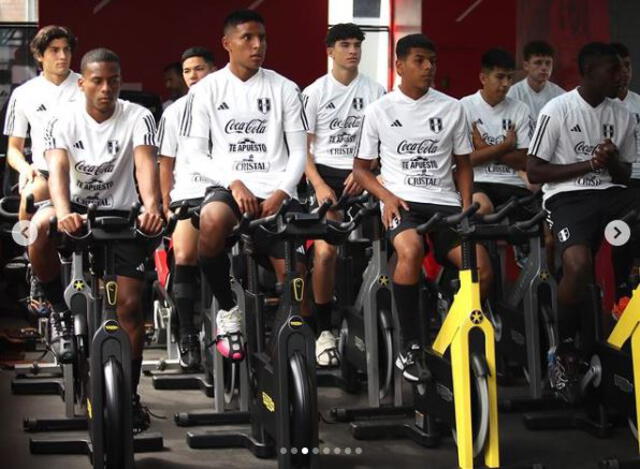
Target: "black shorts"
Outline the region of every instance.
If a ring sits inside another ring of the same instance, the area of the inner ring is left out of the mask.
[[[394,228],[387,231],[387,234],[392,244],[395,237],[402,232],[409,229],[414,229],[428,221],[436,212],[442,213],[446,216],[452,215],[460,212],[462,208],[454,206],[430,204],[425,203],[407,202],[410,208],[410,212],[401,208],[401,220]],[[459,236],[456,231],[449,227],[428,233],[432,242],[436,259],[440,264],[444,265],[447,261],[447,255],[451,250],[459,245],[461,241]]]
[[[351,170],[340,169],[318,164],[316,167],[320,175],[324,181],[334,192],[338,199],[341,197],[344,189],[344,182],[351,173]]]
[[[623,217],[630,209],[640,207],[640,189],[615,187],[603,190],[583,190],[560,193],[553,196],[544,204],[549,215],[548,220],[554,236],[556,244],[561,253],[570,246],[577,245],[588,245],[594,252],[598,249],[603,238],[606,225],[612,220]]]
[[[484,193],[489,198],[493,205],[494,209],[508,202],[513,197],[521,198],[531,195],[531,191],[526,188],[507,184],[479,182],[474,182],[473,193]],[[540,209],[540,202],[537,200],[522,207],[522,210],[517,210],[512,218],[515,221],[520,221],[532,218]]]
[[[115,260],[115,275],[143,280],[145,275],[145,264],[147,259],[153,252],[160,241],[159,239],[150,241],[143,240],[118,242],[115,246],[114,250]],[[113,216],[128,217],[128,211],[108,210],[99,210],[99,216]],[[86,214],[88,208],[71,202],[71,211],[77,213]],[[104,263],[102,252],[100,251],[97,256],[98,262],[97,261],[98,269],[103,269]],[[40,209],[54,205],[49,201],[40,207]]]
[[[626,186],[629,188],[635,188],[640,189],[640,179],[630,179]]]
[[[274,240],[272,236],[267,233],[263,230],[257,230],[254,239],[254,244],[257,253],[278,259],[285,259],[285,242],[282,240]],[[202,204],[203,207],[212,202],[222,202],[231,208],[237,220],[242,219],[242,214],[233,196],[229,190],[220,186],[212,186],[207,189]],[[298,200],[292,199],[289,203],[288,212],[304,212],[305,210]],[[304,249],[301,243],[296,246],[298,253],[304,255]],[[261,202],[265,199],[257,199]]]
[[[185,203],[186,203],[187,208],[191,208],[198,207],[202,206],[202,204],[204,197],[195,198],[172,201],[169,208],[174,212]],[[192,218],[191,221],[195,229],[199,229],[199,218]]]

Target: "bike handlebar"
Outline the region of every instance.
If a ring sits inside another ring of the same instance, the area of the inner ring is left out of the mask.
[[[460,213],[444,217],[441,212],[438,212],[431,217],[426,223],[419,225],[416,229],[419,234],[424,234],[438,227],[448,227],[457,225],[466,219],[468,219],[476,213],[479,208],[479,203],[473,203],[472,205]]]

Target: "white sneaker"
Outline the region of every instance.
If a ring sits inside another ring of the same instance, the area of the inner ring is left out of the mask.
[[[316,341],[316,358],[318,366],[325,367],[334,367],[339,365],[340,361],[336,344],[336,338],[330,330],[323,330]]]
[[[219,352],[225,357],[235,361],[239,361],[243,359],[245,355],[244,346],[244,341],[242,333],[242,314],[238,306],[234,306],[231,310],[227,311],[222,309],[219,310],[216,317],[217,332],[216,347]]]

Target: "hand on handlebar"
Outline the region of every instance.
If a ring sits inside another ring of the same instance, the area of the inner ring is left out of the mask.
[[[337,203],[337,198],[334,192],[328,184],[324,183],[315,189],[318,206],[328,200],[329,200],[333,206]]]
[[[65,232],[70,234],[74,234],[79,232],[82,228],[87,217],[73,212],[58,218],[57,227],[58,231]]]
[[[138,229],[144,233],[148,235],[153,235],[159,233],[163,228],[163,219],[159,213],[144,212],[138,216]]]
[[[27,169],[19,173],[19,192],[21,193],[28,184],[33,182],[39,174],[38,170],[33,166],[29,165]]]

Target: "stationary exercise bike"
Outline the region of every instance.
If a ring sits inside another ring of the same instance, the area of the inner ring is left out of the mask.
[[[520,224],[504,223],[515,211],[531,202],[536,194],[519,199],[513,198],[494,213],[482,217],[483,222],[492,225],[485,228],[484,239],[489,245],[489,253],[494,260],[494,286],[493,293],[485,305],[487,309],[486,313],[494,325],[498,353],[504,364],[504,372],[508,373],[513,366],[522,369],[528,382],[528,396],[515,397],[501,401],[501,408],[511,410],[530,409],[556,403],[549,394],[546,373],[546,357],[548,349],[558,344],[557,325],[557,284],[546,264],[546,258],[542,241],[544,237],[543,228],[546,212],[542,209],[530,220],[533,224],[523,230]],[[520,246],[528,244],[528,254],[526,262],[516,280],[508,293],[504,291],[506,286],[502,278],[497,245],[498,240],[506,242],[511,246]]]
[[[340,370],[348,392],[358,392],[366,379],[368,406],[359,408],[334,408],[329,412],[336,421],[344,422],[385,415],[411,415],[412,407],[402,407],[402,374],[392,365],[398,349],[398,330],[397,317],[393,312],[393,303],[388,262],[388,243],[384,235],[379,212],[379,203],[371,199],[360,212],[364,218],[363,226],[370,227],[371,243],[369,262],[362,277],[362,281],[352,306],[346,309],[340,330],[339,349],[341,359]]]
[[[84,315],[80,306],[74,312],[74,360],[86,393],[86,408],[89,434],[88,438],[76,439],[62,438],[40,439],[30,438],[30,449],[33,454],[88,454],[95,469],[133,469],[134,463],[133,457],[134,451],[162,451],[163,443],[161,434],[147,433],[134,436],[132,426],[131,348],[128,337],[118,323],[116,310],[118,290],[116,281],[114,248],[117,243],[125,241],[149,241],[170,233],[175,225],[175,220],[170,221],[164,231],[152,236],[148,236],[139,231],[135,225],[140,206],[136,203],[127,217],[99,216],[96,205],[90,204],[87,213],[86,232],[82,235],[62,234],[62,242],[72,248],[74,252],[88,251],[91,276],[91,301]],[[57,236],[57,220],[53,217],[49,229],[50,236]],[[99,270],[96,257],[100,253],[104,254],[104,265]],[[104,284],[104,292],[99,291],[101,280]],[[71,296],[72,305],[76,306]]]
[[[580,383],[583,407],[556,412],[550,412],[524,415],[525,426],[532,430],[562,429],[573,428],[582,430],[600,438],[610,437],[616,425],[628,425],[637,436],[638,411],[640,400],[640,389],[637,385],[640,379],[640,338],[638,325],[640,321],[640,286],[636,286],[631,299],[608,338],[603,331],[602,295],[599,287],[593,284],[589,286],[587,297],[584,302],[580,335],[581,348],[587,351],[589,359],[589,368]],[[625,461],[614,458],[600,460],[600,467],[604,469],[620,469],[640,467],[640,458]],[[631,210],[621,220],[626,222],[636,236],[640,231],[640,218],[637,210]]]
[[[479,207],[476,203],[462,213],[445,217],[438,213],[416,230],[421,236],[433,230],[450,227],[455,228],[461,238],[462,258],[462,268],[459,273],[459,288],[454,297],[453,302],[432,345],[428,346],[427,320],[422,320],[421,337],[429,376],[425,382],[413,385],[415,411],[413,420],[408,419],[351,423],[351,429],[355,439],[373,439],[391,436],[409,438],[426,447],[436,447],[446,433],[452,430],[457,443],[459,468],[474,468],[474,458],[483,455],[485,467],[495,468],[500,467],[495,351],[493,326],[482,312],[475,249],[476,241],[482,239],[486,228],[481,225],[472,225],[469,220]],[[426,300],[432,316],[436,314],[436,297]],[[520,228],[525,229],[534,221],[521,222]]]
[[[314,213],[286,213],[285,205],[273,216],[251,221],[244,217],[233,233],[240,236],[246,261],[248,282],[245,291],[245,327],[250,389],[250,402],[251,434],[222,432],[189,432],[186,439],[191,448],[247,447],[257,457],[269,457],[277,453],[279,468],[301,467],[318,468],[318,423],[315,366],[315,338],[311,329],[300,314],[300,307],[303,300],[304,280],[295,269],[296,246],[306,239],[322,239],[333,244],[340,244],[359,221],[359,214],[350,221],[341,223],[322,220],[330,204],[325,204]],[[265,339],[266,332],[264,296],[258,291],[258,269],[254,251],[253,234],[257,230],[263,230],[272,235],[274,241],[284,240],[286,275],[279,307],[271,331],[269,343]]]

